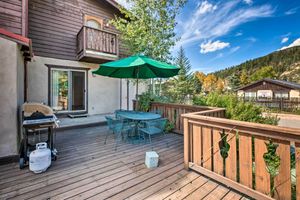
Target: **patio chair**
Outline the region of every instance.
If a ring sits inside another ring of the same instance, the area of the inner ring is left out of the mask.
[[[166,125],[167,119],[165,118],[160,118],[162,119],[158,119],[149,121],[142,122],[144,123],[144,126],[143,127],[139,127],[139,136],[140,138],[143,137],[146,144],[146,135],[148,135],[149,141],[152,147],[152,141],[151,136],[159,134],[161,134],[165,135],[165,131],[164,130]],[[168,143],[167,141],[167,145],[168,147]],[[153,150],[153,147],[152,148]]]
[[[125,112],[130,112],[130,111],[122,109],[118,109],[120,110],[115,110],[114,114],[115,112],[115,118],[121,120],[125,121],[123,122],[129,122],[127,123],[132,122],[132,120],[126,119],[120,116],[120,113]]]
[[[127,141],[128,134],[129,132],[134,130],[134,128],[131,123],[124,122],[122,119],[114,119],[113,117],[109,116],[105,116],[106,120],[107,120],[107,124],[109,128],[109,130],[111,130],[115,137],[115,150],[117,150],[117,145],[119,140],[124,139],[124,134],[122,133],[126,132],[125,138]],[[108,136],[109,136],[110,132],[108,131],[105,138],[104,144],[106,144]]]

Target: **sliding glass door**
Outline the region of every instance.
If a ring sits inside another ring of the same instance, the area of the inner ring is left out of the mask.
[[[52,108],[56,111],[63,111],[67,112],[76,111],[86,111],[86,71],[77,70],[63,69],[58,69],[52,68],[50,75],[50,103]]]

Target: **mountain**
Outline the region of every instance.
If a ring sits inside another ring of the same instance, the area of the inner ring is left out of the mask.
[[[240,75],[243,69],[246,69],[249,75],[250,75],[254,72],[262,67],[267,66],[273,66],[274,69],[279,79],[288,80],[298,82],[300,81],[300,46],[296,46],[298,47],[294,47],[274,52],[265,56],[251,60],[249,60],[241,64],[234,66],[221,70],[214,72],[213,74],[221,78],[226,79],[233,74]],[[298,75],[299,76],[294,77],[292,76]]]

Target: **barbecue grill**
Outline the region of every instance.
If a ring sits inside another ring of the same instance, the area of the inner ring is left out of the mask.
[[[54,130],[58,125],[58,121],[53,111],[50,107],[40,103],[24,103],[22,106],[22,128],[23,126],[22,136],[19,153],[20,155],[19,163],[20,169],[24,168],[29,162],[29,156],[31,151],[35,150],[35,144],[29,143],[29,137],[34,136],[34,142],[36,139],[36,134],[42,132],[47,132],[47,138],[46,140],[48,148],[51,150],[51,156],[52,160],[56,160],[56,155],[57,151],[54,147],[54,142],[53,138]]]

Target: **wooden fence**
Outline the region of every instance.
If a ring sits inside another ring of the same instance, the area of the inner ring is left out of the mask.
[[[271,196],[276,199],[300,199],[300,130],[275,126],[244,122],[213,117],[204,116],[199,113],[182,114],[184,133],[184,161],[186,169],[192,169],[220,182],[256,199],[271,199]],[[271,176],[267,169],[271,170],[272,165],[275,173]],[[277,158],[278,167],[274,167],[276,163]],[[268,164],[273,162],[273,165]]]
[[[162,115],[162,117],[167,118],[170,122],[174,123],[175,128],[174,132],[181,134],[183,134],[183,121],[181,117],[181,115],[187,113],[196,112],[200,115],[216,117],[221,117],[219,118],[225,117],[225,110],[224,108],[220,108],[203,106],[185,105],[181,104],[168,103],[152,102],[151,104],[150,111],[152,112],[159,111]],[[135,101],[133,101],[133,106],[135,110]]]
[[[264,106],[265,107],[275,109],[273,108],[278,109],[282,111],[289,111],[300,110],[300,100],[299,98],[289,99],[259,99],[245,98],[241,98],[241,100],[245,101],[252,102],[260,106]]]

